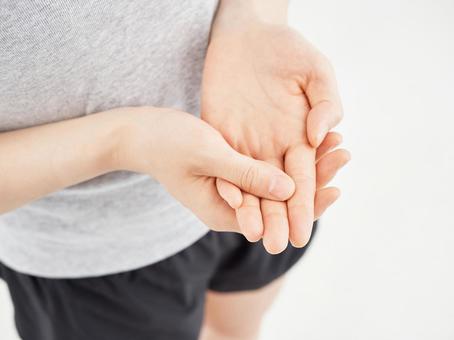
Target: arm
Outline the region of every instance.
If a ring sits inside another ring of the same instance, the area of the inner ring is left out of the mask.
[[[8,132],[0,133],[0,213],[4,213],[50,193],[92,178],[107,172],[116,170],[115,160],[115,151],[118,145],[122,115],[111,112],[104,112],[79,118]]]
[[[153,176],[178,200],[190,209],[212,229],[238,231],[233,211],[217,194],[214,181],[216,177],[223,178],[246,190],[250,190],[257,195],[277,199],[287,199],[294,191],[293,181],[282,171],[265,163],[244,156],[233,150],[217,131],[201,120],[189,114],[170,109],[147,107],[117,109],[70,120],[0,134],[0,213],[4,213],[52,192],[110,171],[125,170],[140,172]]]
[[[219,6],[213,26],[213,35],[218,30],[232,29],[240,27],[245,23],[254,21],[258,19],[271,24],[287,24],[287,15],[289,0],[269,0],[265,1],[261,0],[221,0]]]

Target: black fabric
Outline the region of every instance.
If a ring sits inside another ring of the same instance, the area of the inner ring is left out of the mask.
[[[15,319],[18,332],[23,340],[185,340],[196,340],[202,323],[205,294],[207,289],[223,292],[250,290],[262,287],[283,274],[303,255],[307,248],[297,249],[290,246],[280,255],[271,255],[266,252],[260,242],[251,244],[238,234],[210,232],[188,248],[167,259],[143,268],[127,272],[99,277],[75,279],[50,279],[27,275],[16,272],[0,263],[0,277],[4,279],[8,285],[15,309]]]

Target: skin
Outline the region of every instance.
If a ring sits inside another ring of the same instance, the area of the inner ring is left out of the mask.
[[[203,340],[257,340],[259,337],[259,331],[263,316],[277,296],[284,282],[284,278],[282,277],[262,288],[257,290],[251,291],[229,293],[209,292],[206,297],[206,310],[210,312],[205,314],[204,325],[199,339]],[[247,321],[245,321],[245,315],[247,315]]]
[[[255,340],[259,338],[260,327],[265,313],[273,303],[284,283],[285,276],[279,278],[262,288],[257,290],[239,292],[223,293],[208,291],[206,295],[205,316],[200,338],[202,340]],[[317,150],[317,181],[322,187],[333,178],[337,170],[343,166],[342,160],[336,152],[329,152],[341,143],[342,139],[340,134],[333,132],[329,132],[324,141]],[[326,207],[333,203],[338,196],[334,196],[333,200],[326,203],[322,206]],[[324,212],[322,211],[315,211],[316,218]],[[322,205],[316,202],[315,207]],[[249,316],[244,319],[244,315]]]
[[[6,213],[50,193],[105,173],[118,170],[128,170],[150,175],[164,185],[171,194],[194,213],[213,230],[240,232],[234,210],[218,195],[215,183],[216,178],[221,178],[258,196],[284,200],[294,193],[294,184],[291,178],[279,169],[265,162],[252,159],[237,152],[224,140],[219,132],[203,121],[187,113],[175,110],[150,107],[131,107],[112,110],[78,118],[8,132],[0,133],[0,213]],[[273,182],[277,194],[268,191]]]
[[[234,151],[216,130],[201,120],[189,114],[175,110],[149,107],[131,107],[112,110],[84,117],[0,134],[0,162],[1,182],[0,213],[7,212],[54,191],[110,171],[127,170],[148,174],[162,183],[174,197],[190,209],[213,230],[238,230],[234,212],[218,195],[215,186],[215,177],[223,178],[258,195],[276,199],[285,199],[291,196],[294,190],[293,181],[282,171],[264,162],[251,159]],[[257,175],[253,178],[247,175],[251,168]],[[268,190],[274,184],[276,195]]]
[[[200,337],[201,340],[254,340],[258,339],[261,325],[264,315],[271,305],[277,296],[284,282],[285,276],[283,276],[260,289],[241,292],[222,293],[210,291],[206,293],[205,318]],[[317,185],[323,187],[334,177],[336,172],[345,164],[343,158],[339,156],[338,151],[331,151],[341,143],[342,139],[341,135],[335,132],[329,132],[325,139],[317,150]],[[315,202],[316,209],[315,214],[317,219],[323,212],[317,209],[325,209],[333,203],[337,199],[338,195],[329,195],[329,201],[323,202]],[[330,188],[318,189],[318,191],[329,190]],[[244,315],[249,316],[244,319]]]
[[[323,189],[316,177],[316,148],[327,134],[327,128],[339,121],[342,110],[333,71],[326,58],[299,34],[286,25],[285,2],[276,0],[274,8],[267,2],[267,7],[258,13],[259,3],[249,1],[249,8],[244,2],[232,1],[222,1],[214,26],[205,64],[202,97],[202,118],[219,131],[234,149],[241,153],[267,162],[283,170],[292,177],[296,185],[295,193],[286,203],[255,196],[248,192],[241,192],[233,184],[223,180],[218,180],[217,187],[221,196],[234,208],[242,233],[252,242],[262,239],[266,250],[274,255],[286,249],[289,239],[295,247],[303,247],[309,240],[315,215],[314,202],[333,202],[339,193],[336,189]],[[350,157],[346,150],[340,150],[335,154],[344,165]]]
[[[277,253],[286,248],[288,239],[296,246],[304,246],[310,238],[313,219],[318,219],[327,207],[337,199],[340,193],[337,188],[324,188],[337,171],[349,161],[351,155],[345,150],[330,151],[340,144],[342,139],[339,134],[328,131],[338,123],[342,116],[342,109],[332,68],[326,58],[297,33],[286,26],[287,1],[222,0],[214,25],[205,66],[202,107],[202,117],[221,132],[231,146],[242,153],[264,160],[285,170],[296,182],[296,192],[287,203],[263,199],[240,190],[230,182],[217,179],[217,191],[235,210],[241,230],[248,240],[256,241],[262,238],[268,252]],[[259,290],[234,293],[207,292],[206,315],[200,340],[258,340],[262,317],[282,287],[282,278]]]
[[[23,129],[0,133],[0,214],[11,211],[48,194],[112,171],[127,170],[149,174],[162,183],[174,197],[185,205],[212,229],[240,232],[250,238],[250,231],[244,227],[244,220],[264,211],[251,204],[250,213],[244,202],[266,198],[265,211],[278,210],[267,219],[279,226],[278,233],[271,231],[265,244],[271,252],[277,252],[287,239],[283,221],[285,201],[303,195],[299,174],[312,174],[311,187],[306,198],[313,197],[313,210],[303,202],[301,206],[316,218],[339,196],[339,190],[325,186],[347,159],[343,151],[331,151],[340,141],[339,134],[325,134],[340,118],[330,96],[323,96],[332,89],[310,72],[307,77],[298,74],[295,82],[285,81],[279,85],[279,95],[290,98],[289,110],[278,105],[254,120],[259,136],[250,130],[251,140],[244,132],[242,126],[252,126],[250,120],[241,120],[240,112],[250,113],[262,109],[257,99],[269,99],[267,92],[251,91],[254,110],[236,98],[232,107],[221,106],[220,102],[211,110],[210,103],[216,99],[204,91],[203,102],[207,112],[218,113],[230,108],[232,116],[237,118],[242,132],[233,139],[226,131],[221,134],[212,126],[186,113],[170,109],[149,107],[120,108],[74,119]],[[248,311],[252,320],[259,320],[277,292],[279,284],[271,288],[243,294],[219,295],[208,293],[207,315],[211,315],[206,324],[213,332],[208,334],[206,339],[219,339],[219,333],[230,339],[245,339],[258,330],[259,323],[215,313],[214,307],[224,311],[235,305],[237,309]],[[216,57],[215,40],[220,47],[223,36],[218,34],[226,24],[243,29],[241,22],[250,18],[251,3],[263,22],[249,27],[247,37],[263,42],[254,48],[264,47],[266,42],[274,41],[274,27],[278,26],[280,30],[277,41],[288,34],[287,29],[283,29],[287,1],[231,1],[222,1],[213,31],[210,49]],[[220,84],[220,80],[213,76],[215,83],[234,94],[238,82]],[[248,65],[232,63],[230,67],[238,67],[237,72],[245,72],[245,82],[251,75],[247,69]],[[234,52],[241,37],[237,33],[231,32],[237,39],[225,42]],[[289,132],[275,123],[293,121],[289,128],[298,127]],[[269,134],[269,139],[277,142],[275,147],[260,138]],[[233,70],[219,63],[226,77]],[[256,160],[241,154],[240,149],[247,154],[264,161]],[[257,65],[264,71],[268,66],[257,61]],[[310,67],[316,61],[309,58],[306,65]],[[297,168],[286,166],[289,158]],[[251,309],[252,304],[261,304],[261,308]],[[238,333],[238,329],[246,329],[248,334]],[[304,241],[292,240],[297,245],[303,245]],[[294,181],[277,167],[293,176]],[[231,322],[226,325],[224,317],[230,318]],[[270,29],[264,33],[262,23]],[[268,117],[268,125],[262,122],[264,117]],[[275,250],[273,244],[275,237],[278,241]],[[250,94],[240,86],[243,94]],[[289,116],[284,121],[282,112]],[[276,125],[276,130],[270,129],[270,125]],[[294,41],[290,39],[286,42],[291,45]],[[292,137],[298,142],[293,146]],[[307,98],[301,99],[303,91]],[[228,124],[237,124],[231,119]],[[212,59],[210,54],[207,67]],[[224,96],[227,102],[232,99]],[[222,127],[213,121],[214,126]]]

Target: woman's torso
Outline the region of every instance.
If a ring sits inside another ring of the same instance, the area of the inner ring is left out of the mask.
[[[217,4],[216,0],[66,1],[0,1],[0,131],[8,131],[90,114],[117,107],[147,105],[178,108],[198,115],[202,67],[211,24]],[[47,196],[14,211],[0,216],[0,261],[19,271],[46,277],[73,277],[99,275],[131,269],[155,262],[184,248],[206,232],[206,227],[176,201],[155,181],[145,175],[128,172],[113,172]]]

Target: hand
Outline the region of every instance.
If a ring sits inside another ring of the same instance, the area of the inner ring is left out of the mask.
[[[240,232],[235,216],[235,211],[218,195],[215,184],[215,178],[221,178],[257,196],[280,200],[288,199],[294,192],[294,181],[283,172],[270,164],[244,156],[233,150],[217,131],[206,123],[190,114],[174,110],[142,107],[117,109],[123,116],[123,122],[115,158],[117,164],[116,168],[145,173],[149,174],[157,180],[178,200],[187,207],[212,230]]]
[[[316,188],[315,147],[320,145],[329,129],[340,120],[342,110],[332,70],[326,59],[295,31],[283,25],[274,25],[257,21],[244,26],[239,25],[227,32],[215,27],[208,50],[204,70],[202,96],[202,118],[219,131],[234,149],[241,153],[270,163],[282,169],[294,179],[296,186],[295,194],[285,203],[264,199],[260,200],[249,192],[243,192],[241,204],[235,212],[241,229],[249,241],[256,241],[263,237],[264,246],[271,253],[277,253],[285,249],[289,239],[294,246],[301,247],[307,243],[310,237],[314,216],[314,199]],[[316,202],[333,202],[338,194],[338,190],[318,190]],[[230,183],[221,180],[218,184],[219,192],[235,192],[235,187]],[[337,152],[338,164],[345,164],[350,157],[347,151],[341,150]]]
[[[317,188],[314,205],[314,219],[317,220],[324,212],[324,211],[338,199],[340,192],[336,187],[325,187],[342,167],[348,162],[349,155],[342,149],[330,151],[340,145],[342,137],[339,133],[333,132],[329,132],[326,136],[321,145],[317,148],[316,155],[316,188]],[[230,183],[223,180],[217,179],[216,183],[219,194],[232,208],[237,209],[241,206],[243,198],[240,190],[235,186]]]
[[[319,218],[329,206],[335,202],[340,195],[340,191],[334,187],[324,188],[333,178],[336,174],[348,161],[349,154],[342,149],[331,151],[342,143],[342,137],[339,133],[333,132],[329,132],[326,136],[321,145],[317,148],[316,155],[316,183],[317,191],[315,196],[314,211],[315,221]],[[235,186],[230,183],[217,178],[216,183],[219,194],[232,208],[237,209],[241,206],[243,198],[240,190]]]

